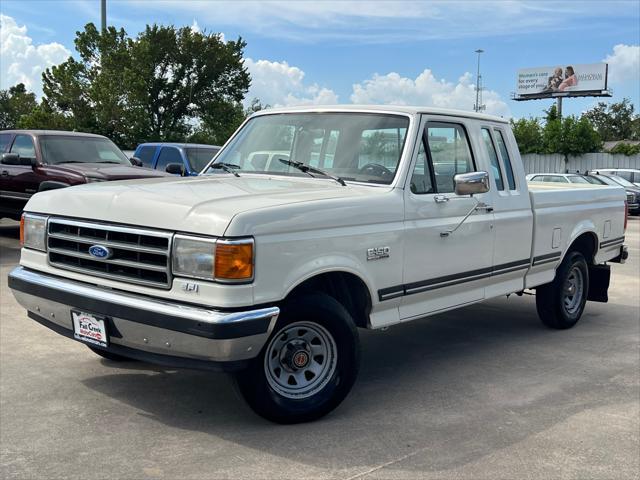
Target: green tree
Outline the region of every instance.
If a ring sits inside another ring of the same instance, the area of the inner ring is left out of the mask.
[[[227,116],[233,115],[248,89],[250,82],[249,74],[243,64],[243,50],[246,44],[242,39],[224,42],[219,34],[206,34],[192,31],[189,27],[177,28],[153,25],[146,28],[131,45],[130,53],[132,66],[125,78],[130,90],[130,106],[135,113],[139,130],[136,136],[146,140],[174,139],[183,138],[191,129],[190,125],[199,119],[207,130],[215,130],[217,125],[211,113],[221,113]]]
[[[537,119],[533,118],[526,119],[522,118],[515,121],[512,118],[511,123],[514,135],[517,141],[517,143],[521,154],[534,153],[543,153],[543,146],[542,127]]]
[[[30,114],[37,106],[36,97],[34,93],[28,92],[24,84],[20,83],[11,87],[7,90],[0,90],[0,130],[18,128],[20,122],[23,117]]]
[[[599,102],[596,106],[584,113],[584,116],[593,124],[603,141],[626,140],[640,140],[640,115],[635,114],[635,107],[627,97],[619,102],[608,104],[604,102]]]
[[[225,122],[242,112],[240,104],[250,84],[250,77],[243,64],[242,57],[245,44],[242,40],[224,42],[220,35],[195,32],[188,27],[180,28],[151,25],[135,39],[128,37],[124,29],[109,28],[102,35],[91,22],[82,32],[77,32],[75,44],[79,59],[70,58],[64,63],[46,70],[43,75],[43,88],[49,114],[65,117],[75,129],[107,135],[122,147],[131,148],[141,141],[184,140],[196,130],[207,131],[213,138],[220,139],[232,128]],[[40,120],[48,112],[38,112]]]

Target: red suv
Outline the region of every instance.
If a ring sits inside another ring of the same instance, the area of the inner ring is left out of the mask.
[[[32,195],[40,191],[92,182],[168,176],[166,173],[136,166],[136,160],[131,160],[108,138],[99,135],[75,132],[38,130],[0,130],[0,218],[5,217],[19,219],[25,204]]]

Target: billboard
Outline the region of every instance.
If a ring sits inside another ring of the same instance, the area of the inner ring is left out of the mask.
[[[594,64],[574,64],[559,66],[561,65],[522,69],[518,70],[517,95],[521,97],[533,96],[537,98],[552,97],[564,94],[568,96],[575,94],[579,95],[588,92],[600,92],[607,89],[607,79],[608,65],[604,63]]]

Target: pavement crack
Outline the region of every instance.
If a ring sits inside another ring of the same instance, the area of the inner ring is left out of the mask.
[[[346,478],[343,480],[352,480],[360,478],[387,467],[412,457],[429,449],[429,447],[425,447],[415,451],[402,456],[395,459],[371,468],[365,471]]]

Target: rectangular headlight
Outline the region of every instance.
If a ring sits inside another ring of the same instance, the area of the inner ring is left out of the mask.
[[[172,271],[175,276],[179,276],[216,281],[223,283],[245,283],[254,279],[254,242],[252,238],[242,239],[211,239],[200,237],[178,234],[174,236],[172,255]]]
[[[46,239],[47,217],[45,216],[27,213],[23,213],[20,223],[20,242],[23,247],[42,251],[46,251]]]
[[[172,264],[172,270],[174,275],[210,280],[214,280],[214,260],[216,240],[182,235],[175,235],[173,243]]]

